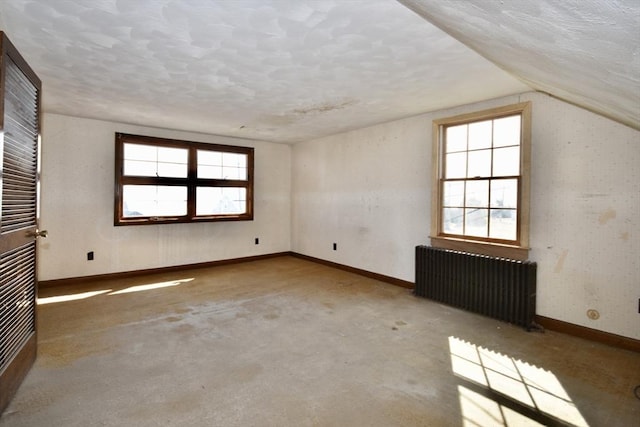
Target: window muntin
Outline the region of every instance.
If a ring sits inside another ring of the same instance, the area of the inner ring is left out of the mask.
[[[434,168],[435,184],[432,214],[432,245],[479,252],[484,252],[488,244],[522,249],[528,245],[529,144],[530,134],[530,103],[525,103],[434,121]],[[520,251],[514,258],[523,258]],[[487,253],[493,254],[489,248]]]
[[[118,225],[229,220],[253,220],[252,202],[253,188],[253,148],[191,142],[116,133],[116,186],[114,223]]]
[[[517,193],[520,165],[521,114],[516,114],[501,118],[447,126],[443,126],[445,151],[442,207],[444,220],[441,229],[443,234],[472,238],[479,238],[504,241],[511,243],[517,243]],[[516,203],[505,204],[504,198]]]

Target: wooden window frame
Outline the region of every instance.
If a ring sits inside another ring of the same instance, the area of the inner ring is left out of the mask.
[[[527,259],[529,250],[529,227],[531,148],[531,102],[525,102],[456,116],[439,119],[433,121],[431,217],[430,237],[432,246],[443,248],[521,260]],[[488,238],[450,235],[442,232],[442,209],[444,161],[444,128],[451,126],[496,119],[517,114],[521,115],[520,166],[518,193],[517,220],[517,241],[513,243]]]
[[[253,220],[254,148],[246,147],[205,143],[127,134],[123,133],[115,133],[115,183],[114,226],[180,223],[192,223],[222,221],[242,221]],[[163,216],[123,217],[123,189],[124,185],[171,185],[187,187],[187,214],[183,216]],[[124,175],[124,143],[187,149],[188,153],[187,178],[128,176]],[[204,150],[228,153],[238,153],[247,155],[247,180],[213,179],[197,178],[197,150]],[[241,187],[246,189],[246,212],[241,214],[196,215],[196,191],[197,187],[208,187],[212,188],[227,187]]]

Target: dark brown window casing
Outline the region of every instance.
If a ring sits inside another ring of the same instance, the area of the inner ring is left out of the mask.
[[[119,133],[115,134],[115,171],[114,226],[199,222],[253,220],[253,198],[254,148],[177,140]],[[240,166],[224,165],[221,159],[218,163],[204,158],[230,159],[237,162]],[[145,151],[159,153],[154,161],[144,157]],[[175,195],[173,200],[162,199],[161,192]],[[143,154],[126,154],[127,149],[131,153],[137,150]]]

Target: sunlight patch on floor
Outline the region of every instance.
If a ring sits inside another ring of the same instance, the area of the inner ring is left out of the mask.
[[[150,284],[140,285],[134,286],[117,291],[112,292],[108,295],[116,295],[128,293],[146,291],[156,289],[178,286],[184,283],[190,282],[194,280],[194,278],[189,278],[187,279],[183,279],[171,281],[154,283]]]
[[[526,415],[532,411],[546,418],[581,427],[589,426],[555,375],[551,372],[501,353],[484,348],[451,336],[449,342],[452,369],[455,375],[470,382],[469,388],[459,384],[458,389],[464,426],[519,426],[542,425]],[[471,390],[471,387],[488,392],[484,394]],[[503,404],[505,398],[510,405]]]
[[[93,291],[74,294],[63,295],[48,297],[41,298],[37,298],[37,304],[41,305],[79,300],[80,300],[103,294],[111,292],[111,289],[106,289],[108,290]]]

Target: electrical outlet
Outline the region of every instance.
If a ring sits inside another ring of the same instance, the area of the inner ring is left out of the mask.
[[[337,249],[337,243],[333,243],[333,250],[336,251]]]
[[[95,252],[91,251],[87,253],[87,260],[90,261],[94,260],[94,253]]]
[[[259,238],[255,238],[255,245],[258,245],[259,243]]]

